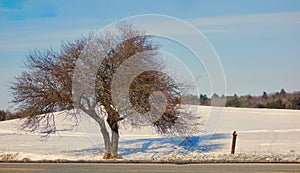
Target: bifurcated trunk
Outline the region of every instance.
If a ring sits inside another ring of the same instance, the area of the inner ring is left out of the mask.
[[[119,135],[119,129],[118,122],[124,118],[121,118],[119,114],[116,110],[112,108],[110,104],[104,104],[105,109],[108,115],[106,120],[111,130],[111,140],[110,157],[111,159],[115,159],[122,158],[118,155],[118,151]]]
[[[105,120],[100,118],[94,110],[85,110],[85,112],[97,122],[100,127],[101,132],[103,137],[105,148],[104,154],[103,158],[106,159],[111,159],[113,154],[112,153],[112,144],[110,138],[110,136],[107,129],[105,122]]]
[[[97,121],[100,127],[102,135],[104,140],[105,148],[105,153],[103,157],[105,159],[116,159],[121,157],[118,155],[118,151],[119,135],[118,129],[111,130],[111,139],[106,127],[105,122],[103,119],[100,119]]]

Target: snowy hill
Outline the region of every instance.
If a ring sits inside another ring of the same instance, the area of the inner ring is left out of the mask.
[[[300,162],[300,110],[290,110],[256,109],[236,108],[218,108],[223,110],[223,116],[220,122],[215,122],[213,130],[189,138],[181,137],[170,138],[157,135],[152,127],[147,127],[139,129],[133,129],[126,126],[122,126],[120,132],[121,137],[119,147],[119,152],[125,160],[162,160],[166,161],[179,160],[203,160],[220,161],[224,160],[257,161],[260,159],[264,161],[293,161]],[[56,134],[52,135],[47,141],[41,141],[41,137],[44,133],[30,133],[18,130],[23,120],[19,119],[0,122],[0,154],[15,154],[15,159],[20,160],[24,158],[32,160],[51,160],[58,159],[81,160],[101,160],[103,152],[103,141],[99,132],[98,126],[89,118],[84,118],[76,128],[71,128],[72,120],[68,119],[64,119],[62,115],[57,113],[56,116],[58,129]],[[238,134],[236,152],[235,156],[230,155],[231,139],[234,129]],[[209,123],[208,126],[213,123],[208,121],[212,107],[199,106],[200,114]]]

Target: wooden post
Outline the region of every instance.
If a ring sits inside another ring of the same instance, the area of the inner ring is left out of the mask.
[[[237,134],[235,130],[232,135],[233,135],[232,141],[231,154],[234,154],[235,152],[236,142]]]

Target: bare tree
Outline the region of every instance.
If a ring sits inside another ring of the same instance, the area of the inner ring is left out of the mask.
[[[36,50],[29,55],[24,63],[28,70],[22,72],[12,83],[11,87],[11,91],[13,98],[12,103],[16,104],[17,110],[21,117],[27,117],[26,121],[23,125],[23,127],[33,131],[40,129],[50,132],[54,132],[56,127],[55,124],[55,118],[52,112],[64,110],[70,110],[73,108],[72,95],[72,77],[76,62],[85,43],[85,38],[71,43],[63,44],[61,52],[56,52],[52,49],[46,50]]]
[[[119,124],[122,121],[127,121],[133,126],[138,127],[148,123],[156,127],[159,132],[165,134],[187,134],[192,132],[191,124],[195,124],[194,117],[185,111],[181,111],[179,106],[181,102],[180,96],[181,88],[172,78],[160,71],[164,67],[163,63],[155,58],[158,53],[159,46],[151,40],[151,37],[146,35],[128,23],[121,23],[116,26],[114,31],[106,31],[99,34],[91,34],[88,38],[83,38],[73,43],[63,44],[60,53],[53,50],[39,51],[33,52],[28,58],[25,65],[29,69],[23,72],[13,83],[11,88],[14,98],[12,102],[17,104],[19,111],[28,117],[24,126],[33,130],[40,128],[41,122],[46,122],[45,128],[50,132],[55,131],[55,117],[52,112],[64,110],[80,110],[87,114],[99,124],[104,141],[105,147],[104,159],[118,158]],[[106,123],[110,126],[108,130]]]

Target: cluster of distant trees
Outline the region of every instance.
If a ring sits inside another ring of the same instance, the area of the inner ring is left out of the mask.
[[[21,118],[22,117],[21,114],[17,113],[13,113],[9,111],[1,110],[0,111],[0,121],[3,121],[12,119]]]
[[[256,108],[261,108],[282,109],[300,109],[300,92],[287,93],[284,89],[282,89],[278,92],[274,93],[268,93],[264,91],[261,95],[257,96],[247,95],[237,96],[239,95],[235,94],[232,96],[223,96],[225,95],[220,96],[217,94],[213,94],[210,99],[206,94],[200,94],[199,96],[193,95],[187,95],[183,96],[183,102],[188,104],[203,105],[210,106],[211,104],[211,98],[213,98],[217,99],[218,98],[222,98],[226,97],[226,101],[225,106],[228,107],[235,107]]]
[[[209,97],[205,94],[201,94],[198,96],[190,94],[182,96],[182,103],[196,105],[200,105],[211,106],[211,98],[216,98],[214,99],[222,98],[226,97],[226,101],[225,106],[228,107],[233,107],[256,108],[260,108],[283,109],[300,109],[300,91],[298,92],[287,93],[283,88],[279,92],[273,93],[268,93],[264,91],[260,96],[256,96],[248,95],[238,96],[236,93],[232,96],[223,96],[225,95],[220,96],[216,93]],[[0,121],[2,121],[19,118],[23,117],[22,113],[13,113],[9,111],[0,110]]]

